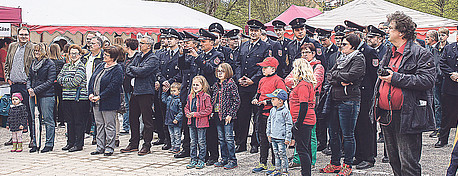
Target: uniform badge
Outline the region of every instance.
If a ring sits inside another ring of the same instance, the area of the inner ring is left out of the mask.
[[[272,57],[272,52],[273,51],[269,50],[269,56]]]
[[[379,61],[376,57],[375,59],[372,59],[372,64],[374,67],[378,67],[379,65]]]
[[[281,58],[282,54],[282,50],[278,50],[278,54]]]
[[[317,55],[322,55],[322,51],[321,48],[316,48]]]
[[[219,65],[220,61],[220,60],[217,56],[214,60],[214,64]]]

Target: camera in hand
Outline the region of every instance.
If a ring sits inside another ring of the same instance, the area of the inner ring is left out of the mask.
[[[377,72],[378,75],[381,76],[387,76],[391,74],[387,71],[389,70],[393,71],[390,67],[386,66],[382,66],[384,67],[378,69]]]
[[[185,54],[190,53],[190,49],[183,49],[183,53]]]

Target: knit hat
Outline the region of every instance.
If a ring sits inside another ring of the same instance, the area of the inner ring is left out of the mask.
[[[21,94],[22,93],[13,93],[12,97],[17,97],[21,102],[23,99],[23,98]]]

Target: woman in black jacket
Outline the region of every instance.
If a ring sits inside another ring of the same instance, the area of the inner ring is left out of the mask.
[[[328,73],[328,79],[332,86],[331,90],[331,94],[333,102],[333,106],[331,116],[329,121],[330,125],[331,137],[330,142],[332,154],[330,163],[319,171],[323,173],[332,173],[340,171],[338,175],[350,175],[352,171],[352,165],[356,144],[354,136],[354,131],[360,108],[361,94],[359,87],[365,74],[365,60],[363,54],[358,51],[357,48],[360,43],[360,39],[354,34],[351,34],[344,37],[341,47],[342,54],[338,57],[334,66]],[[340,131],[342,132],[343,140],[343,149],[345,154],[343,167],[340,162],[341,152],[341,138]]]
[[[104,153],[105,156],[110,156],[113,154],[115,146],[116,129],[117,111],[120,107],[121,101],[121,91],[123,79],[123,70],[121,65],[116,62],[120,57],[123,57],[122,48],[115,46],[109,46],[104,54],[104,63],[99,64],[92,75],[88,86],[89,98],[93,105],[94,116],[97,128],[97,150],[91,153],[91,155],[96,155]]]
[[[30,107],[33,119],[35,117],[34,110],[37,102],[40,114],[42,117],[45,124],[46,132],[46,142],[45,147],[41,151],[42,153],[52,151],[54,146],[55,128],[55,122],[53,116],[54,107],[55,103],[55,98],[54,83],[56,80],[56,73],[55,66],[54,62],[47,58],[47,53],[46,44],[42,43],[33,46],[33,53],[34,59],[30,67],[28,80],[27,81],[27,87],[30,97]],[[33,146],[30,152],[34,152],[38,150],[35,139],[33,139]],[[34,121],[32,119],[32,125],[33,125]]]

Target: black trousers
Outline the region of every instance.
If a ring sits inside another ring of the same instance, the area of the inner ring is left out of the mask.
[[[71,100],[66,100],[61,102],[62,110],[67,122],[67,132],[68,136],[67,141],[67,145],[81,147],[85,146],[84,145],[84,140],[85,124],[87,117],[88,117],[86,112],[89,111],[90,105],[89,101],[88,100],[84,101],[79,101],[79,102]]]
[[[246,148],[247,142],[248,132],[249,134],[250,122],[254,111],[255,106],[251,104],[252,99],[255,94],[255,92],[239,92],[241,101],[240,107],[237,114],[237,121],[235,121],[235,130],[234,128],[235,134],[235,139],[236,145],[237,145],[243,148]],[[255,135],[252,135],[251,140],[251,145],[256,147],[258,146],[257,141]],[[253,134],[254,132],[256,130],[253,130]]]
[[[144,125],[143,134],[144,143],[142,147],[150,148],[151,146],[152,136],[154,128],[152,116],[153,114],[152,108],[153,100],[153,94],[148,94],[146,95],[132,95],[132,96],[129,102],[129,122],[131,126],[130,131],[131,129],[131,137],[129,141],[131,146],[135,147],[139,146],[140,137],[140,133],[139,126],[140,128],[139,118],[141,114]]]
[[[365,98],[369,96],[365,96],[361,98],[360,112],[356,123],[355,132],[356,147],[355,158],[358,161],[366,161],[371,163],[375,163],[375,159],[377,151],[376,134],[376,124],[375,119],[373,123],[372,123],[370,118],[369,113],[371,107],[371,103],[370,98]]]
[[[299,156],[301,163],[301,175],[304,176],[311,176],[311,164],[312,160],[311,145],[311,135],[313,127],[314,126],[302,124],[297,130],[294,127],[292,131],[294,137],[296,141],[296,150]]]
[[[387,126],[382,126],[383,131],[385,139],[386,148],[387,152],[393,172],[395,176],[401,176],[410,175],[414,176],[421,175],[421,167],[419,163],[421,157],[422,143],[422,133],[410,134],[400,134],[400,111],[393,111],[392,115],[392,119],[391,123]],[[386,111],[379,113],[388,113]]]
[[[55,99],[54,114],[54,118],[56,122],[60,122],[61,123],[66,122],[65,115],[64,116],[64,111],[62,103],[63,103],[62,96],[62,88],[59,84],[59,86],[54,86],[55,90]]]
[[[324,117],[326,116],[326,114],[322,114],[318,115],[317,113],[316,131],[316,135],[318,144],[318,148],[322,147],[326,148],[327,146],[328,139],[327,134],[329,124],[328,122],[328,118]]]
[[[260,163],[265,164],[267,164],[267,159],[269,154],[269,148],[271,148],[271,161],[272,165],[275,165],[275,158],[274,153],[272,147],[270,142],[269,144],[268,138],[266,132],[267,122],[267,118],[269,117],[262,115],[261,114],[258,118],[257,125],[257,133],[259,138],[260,150]]]
[[[205,157],[207,161],[210,160],[212,160],[217,161],[219,157],[218,142],[217,119],[218,121],[217,117],[212,117],[209,121],[209,128],[207,128],[206,135],[207,152],[206,157]]]
[[[170,144],[170,136],[168,131],[168,127],[165,126],[164,122],[166,110],[166,106],[165,103],[162,102],[160,96],[162,95],[161,94],[154,96],[154,115],[153,119],[154,123],[154,131],[158,134],[158,138],[168,144]]]
[[[182,104],[182,111],[183,115],[182,122],[182,130],[183,134],[182,147],[185,152],[190,152],[190,135],[189,128],[187,124],[188,120],[184,111],[184,110],[186,106],[187,101],[186,100],[187,96],[183,95],[185,96],[180,95],[180,99]],[[188,92],[187,90],[186,92]]]
[[[448,143],[449,134],[450,132],[450,128],[452,128],[456,127],[458,119],[458,96],[445,93],[443,93],[442,102],[442,110],[443,110],[442,114],[442,118],[439,131],[439,141],[446,143]]]
[[[21,94],[23,98],[22,102],[26,107],[29,111],[30,108],[29,103],[29,95],[27,89],[26,84],[12,84],[10,87],[10,94],[12,97],[13,93],[21,93]],[[35,132],[32,126],[30,125],[28,125],[29,129],[28,131],[30,136],[31,142],[33,138],[33,133]],[[31,112],[28,112],[28,116],[27,121],[28,119],[28,124],[30,124],[32,123],[32,119]]]

